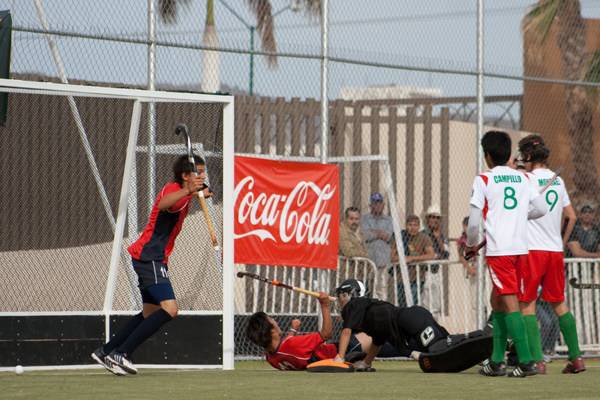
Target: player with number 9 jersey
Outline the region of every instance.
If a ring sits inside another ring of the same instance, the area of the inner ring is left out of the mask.
[[[563,252],[563,242],[560,231],[563,209],[571,204],[570,200],[563,181],[559,176],[555,180],[542,195],[548,206],[548,212],[544,217],[534,220],[529,221],[528,230],[528,236],[529,250],[538,250],[556,252]],[[527,174],[534,190],[538,191],[553,178],[556,173],[546,168],[539,168]]]
[[[542,217],[528,222],[529,233],[528,240],[530,249],[526,265],[521,274],[519,304],[526,328],[531,355],[538,368],[538,373],[546,374],[546,366],[543,353],[540,330],[536,316],[536,303],[538,299],[538,288],[541,288],[541,299],[549,302],[558,319],[558,325],[568,348],[569,360],[562,373],[577,373],[585,371],[585,365],[581,357],[575,320],[565,302],[565,267],[563,257],[564,240],[560,227],[563,213],[569,220],[575,220],[576,215],[572,207],[563,180],[559,177],[552,183],[555,173],[549,169],[548,157],[550,152],[541,136],[533,134],[522,138],[519,143],[519,153],[523,156],[521,161],[528,174],[533,188],[539,191],[552,181],[542,194],[549,211]],[[574,226],[565,224],[565,237],[568,230]]]

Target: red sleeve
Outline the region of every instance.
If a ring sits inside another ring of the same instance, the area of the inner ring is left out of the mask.
[[[158,202],[164,197],[169,194],[176,192],[183,188],[177,183],[169,183],[164,187],[159,196]],[[191,198],[191,194],[186,196],[169,209],[167,210],[170,212],[177,212],[182,210],[187,205]]]

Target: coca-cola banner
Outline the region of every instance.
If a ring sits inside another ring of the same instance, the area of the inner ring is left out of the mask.
[[[234,231],[235,263],[290,266],[335,269],[337,265],[339,225],[339,172],[337,166],[311,163],[285,162],[236,156],[234,171]]]

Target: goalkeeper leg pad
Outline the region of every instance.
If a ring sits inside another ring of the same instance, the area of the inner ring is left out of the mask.
[[[490,336],[482,336],[464,340],[463,341],[450,347],[443,351],[435,353],[421,353],[419,360],[419,365],[422,371],[427,373],[432,372],[459,372],[472,367],[491,356],[493,347],[493,338]]]

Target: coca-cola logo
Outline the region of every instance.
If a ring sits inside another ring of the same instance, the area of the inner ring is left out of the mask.
[[[337,187],[326,183],[322,189],[314,182],[301,181],[288,194],[264,193],[254,193],[254,176],[247,176],[238,183],[234,191],[234,204],[238,204],[238,198],[243,191],[243,196],[240,200],[235,217],[238,224],[246,226],[248,222],[252,229],[242,233],[234,233],[234,239],[250,236],[257,236],[263,241],[270,239],[276,243],[281,242],[286,243],[293,241],[300,243],[306,239],[307,244],[328,245],[332,215],[325,211],[327,201],[333,198]]]

